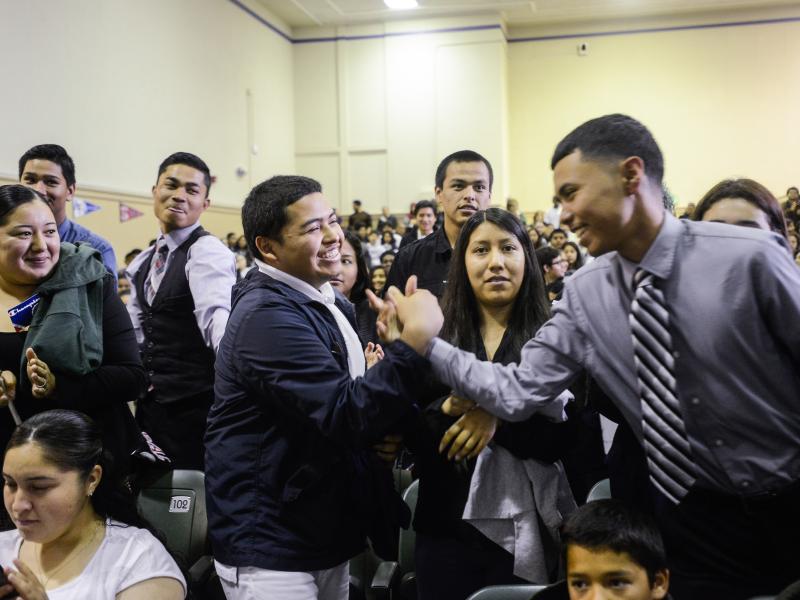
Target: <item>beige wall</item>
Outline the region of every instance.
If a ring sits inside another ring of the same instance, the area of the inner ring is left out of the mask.
[[[526,210],[549,207],[553,189],[549,162],[556,143],[574,127],[590,118],[613,112],[625,112],[643,121],[654,134],[665,156],[665,181],[681,206],[699,199],[714,183],[726,177],[745,176],[760,180],[777,195],[783,195],[787,186],[800,184],[797,158],[800,154],[800,22],[755,25],[509,44],[509,97],[511,194],[519,198]],[[576,47],[581,40],[589,43],[589,56],[578,57]],[[772,12],[730,16],[737,19],[774,17]],[[683,23],[712,21],[696,17]],[[614,29],[614,23],[593,30]],[[800,15],[797,11],[784,12],[782,16]],[[639,26],[663,26],[664,21]],[[592,31],[590,25],[572,30]]]
[[[145,248],[150,240],[158,236],[159,226],[153,212],[153,202],[150,196],[123,194],[106,190],[84,188],[78,192],[77,196],[100,207],[100,210],[73,220],[81,225],[103,236],[113,245],[119,266],[121,269],[125,254],[134,248]],[[222,239],[229,232],[242,233],[240,210],[236,208],[216,206],[212,198],[212,203],[200,219],[201,224],[214,235]],[[141,217],[123,223],[119,222],[119,206],[121,202],[144,213]],[[0,185],[17,182],[15,180],[5,177],[0,177]],[[69,218],[73,218],[72,206],[68,206],[67,213]]]
[[[176,150],[192,151],[205,159],[218,179],[212,194],[219,205],[239,206],[251,185],[273,173],[291,171],[294,165],[292,45],[230,2],[219,0],[28,0],[21,2],[3,0],[0,22],[0,81],[4,81],[0,102],[0,173],[15,176],[17,159],[29,146],[50,141],[65,146],[76,162],[78,185],[118,190],[130,194],[148,194],[160,160]],[[248,175],[240,178],[235,175],[236,166],[246,167]],[[258,155],[251,152],[253,144],[258,145]]]
[[[610,112],[628,112],[651,127],[666,154],[666,181],[683,206],[723,177],[742,175],[758,178],[778,194],[799,181],[796,174],[800,96],[800,31],[799,22],[515,43],[507,43],[499,20],[473,17],[291,32],[295,38],[366,35],[372,38],[293,45],[227,0],[76,0],[3,2],[0,77],[6,84],[0,98],[0,177],[14,178],[19,154],[36,143],[53,140],[66,146],[77,163],[78,193],[99,201],[104,210],[81,221],[110,239],[120,255],[152,238],[155,227],[148,196],[159,160],[177,148],[204,156],[218,180],[212,191],[213,207],[203,220],[213,232],[240,231],[237,212],[216,209],[238,206],[252,185],[275,173],[300,172],[320,179],[334,205],[347,215],[352,198],[361,198],[373,214],[387,203],[394,212],[405,212],[412,201],[432,196],[434,166],[448,152],[468,146],[488,156],[495,169],[494,203],[516,196],[526,211],[548,207],[552,190],[549,157],[558,140],[581,121]],[[800,8],[629,22],[583,23],[508,31],[510,38],[798,16]],[[142,202],[148,216],[127,224],[118,224],[116,198]],[[589,56],[577,57],[576,44],[587,40]],[[477,26],[490,29],[443,32],[436,30]],[[271,22],[286,29],[276,18],[257,8]],[[242,178],[234,173],[239,165],[248,171]]]
[[[398,22],[377,26],[297,32],[302,37],[369,35],[378,38],[295,44],[295,134],[298,172],[319,178],[327,195],[343,214],[351,213],[351,199],[361,198],[367,211],[376,214],[384,204],[399,213],[407,211],[410,203],[433,195],[435,169],[441,158],[454,151],[470,147],[488,157],[496,172],[494,196],[503,199],[507,185],[506,171],[508,138],[506,123],[506,43],[498,22],[484,19],[463,19],[416,22]],[[424,31],[478,25],[495,25],[493,29],[410,35],[393,35],[405,31]]]

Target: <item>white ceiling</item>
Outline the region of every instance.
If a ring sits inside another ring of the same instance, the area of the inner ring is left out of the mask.
[[[381,22],[393,20],[480,15],[500,16],[509,26],[533,25],[599,19],[656,17],[666,15],[682,15],[702,12],[729,11],[797,5],[797,0],[544,0],[524,1],[502,0],[418,0],[419,7],[413,10],[399,11],[387,9],[382,0],[256,0],[291,27],[337,26]]]

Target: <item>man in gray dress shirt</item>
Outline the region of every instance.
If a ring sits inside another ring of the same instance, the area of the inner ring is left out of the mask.
[[[773,233],[728,225],[678,220],[664,210],[661,189],[663,162],[655,140],[643,125],[624,115],[608,115],[583,124],[559,143],[552,160],[556,193],[563,203],[562,219],[597,259],[574,275],[565,286],[563,300],[554,305],[552,318],[523,349],[519,365],[485,363],[435,337],[439,305],[425,290],[405,297],[395,289],[388,296],[404,326],[401,339],[430,358],[436,375],[457,394],[508,420],[522,420],[548,403],[585,367],[614,401],[643,446],[643,410],[630,324],[634,274],[641,269],[657,278],[668,311],[675,386],[695,477],[686,496],[671,501],[652,485],[656,516],[666,539],[676,599],[745,599],[774,592],[800,576],[800,554],[795,546],[800,533],[800,273],[792,261],[785,240]]]

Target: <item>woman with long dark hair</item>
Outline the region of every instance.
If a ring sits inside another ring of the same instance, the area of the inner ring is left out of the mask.
[[[584,265],[584,260],[582,252],[579,246],[574,241],[566,241],[562,249],[563,258],[567,261],[567,271],[565,276],[569,276],[579,269]]]
[[[358,333],[363,344],[377,341],[376,324],[376,315],[370,308],[366,293],[370,283],[370,272],[362,249],[362,245],[358,237],[350,231],[346,229],[340,251],[341,259],[341,271],[330,281],[331,285],[338,289],[354,306]]]
[[[180,569],[161,543],[146,529],[129,494],[123,490],[113,468],[113,458],[103,447],[99,426],[84,414],[66,410],[51,410],[33,416],[15,430],[7,446],[3,464],[4,504],[17,529],[0,533],[0,561],[10,584],[0,587],[0,596],[12,592],[24,600],[136,600],[147,598],[178,600],[186,596],[186,583]]]
[[[406,443],[415,455],[420,482],[419,497],[415,514],[417,579],[419,599],[462,599],[483,586],[524,581],[516,575],[521,557],[510,552],[489,533],[464,521],[464,511],[488,501],[483,493],[493,494],[472,479],[478,472],[484,482],[504,474],[485,470],[489,458],[503,456],[518,464],[533,458],[537,469],[550,469],[566,492],[566,506],[557,507],[563,515],[574,505],[560,467],[553,465],[564,449],[566,424],[551,422],[541,415],[520,423],[504,423],[475,406],[462,415],[444,388],[436,388],[440,396],[425,407],[421,421],[406,434]],[[512,214],[498,208],[477,212],[463,226],[453,252],[443,304],[444,320],[442,338],[457,346],[475,353],[480,359],[506,363],[519,361],[521,348],[550,316],[542,279],[526,230]],[[525,578],[543,584],[557,575],[558,561],[557,536],[542,525],[538,542],[544,550],[535,557],[540,562],[538,574]],[[514,527],[509,520],[511,535],[514,539]],[[485,448],[491,439],[495,446]]]

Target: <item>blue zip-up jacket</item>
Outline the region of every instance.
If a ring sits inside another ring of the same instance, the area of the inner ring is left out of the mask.
[[[206,437],[206,481],[209,528],[215,558],[223,564],[287,571],[308,571],[332,568],[362,551],[370,525],[383,520],[395,523],[394,506],[380,499],[380,481],[391,479],[370,448],[412,410],[430,363],[400,341],[385,348],[385,358],[354,381],[349,375],[345,342],[330,311],[320,303],[254,268],[233,290],[232,311],[217,354],[214,404],[209,413]],[[353,307],[337,293],[337,305],[353,322]]]

